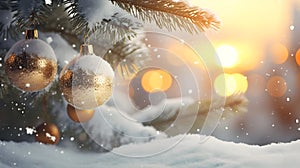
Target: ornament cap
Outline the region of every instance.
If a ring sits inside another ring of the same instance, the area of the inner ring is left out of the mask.
[[[93,45],[83,44],[82,43],[80,50],[80,54],[81,56],[86,55],[93,55],[94,53],[93,49]]]
[[[26,30],[25,37],[27,39],[38,39],[38,30],[34,29],[30,29],[32,30]]]

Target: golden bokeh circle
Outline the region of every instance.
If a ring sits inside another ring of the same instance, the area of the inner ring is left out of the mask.
[[[144,90],[150,93],[152,92],[159,91],[164,91],[168,90],[171,86],[173,81],[172,77],[167,71],[160,69],[156,69],[154,70],[150,70],[148,71],[142,76],[141,83]]]

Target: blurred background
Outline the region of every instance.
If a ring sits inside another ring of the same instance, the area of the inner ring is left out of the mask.
[[[286,1],[280,0],[246,0],[242,1],[234,0],[190,0],[191,5],[196,5],[202,8],[209,9],[215,13],[220,19],[222,24],[220,30],[216,31],[212,30],[205,32],[207,39],[211,42],[217,53],[216,59],[220,59],[220,64],[207,66],[212,71],[217,71],[218,68],[223,68],[223,72],[215,72],[213,77],[205,73],[205,64],[197,55],[187,48],[181,47],[175,44],[167,43],[165,47],[174,52],[182,59],[187,62],[192,71],[196,72],[196,79],[201,87],[200,94],[202,99],[211,99],[211,89],[223,97],[228,97],[240,94],[244,94],[248,100],[247,113],[241,113],[233,117],[223,117],[213,135],[223,140],[262,145],[279,142],[289,142],[300,138],[300,106],[298,102],[300,102],[300,68],[300,0],[290,0]],[[143,92],[135,92],[131,89],[130,93],[135,101],[137,106],[143,108],[150,104],[149,100],[145,101],[148,96],[147,92],[151,92],[151,88],[158,88],[166,93],[168,98],[179,96],[178,87],[173,78],[169,77],[167,73],[160,70],[150,69],[141,73],[141,77],[137,77],[138,80],[149,79],[148,83],[139,83],[144,90]],[[165,54],[160,54],[165,56],[166,60],[154,62],[158,65],[162,62],[171,65],[180,69],[182,65],[180,61],[176,60],[174,56],[169,56],[170,60]],[[159,102],[159,96],[157,96],[155,101]],[[184,86],[191,81],[187,80]],[[187,79],[193,78],[187,75]],[[132,88],[140,87],[132,85]],[[183,74],[190,74],[188,71]]]
[[[280,0],[246,0],[242,1],[234,0],[191,0],[192,5],[198,5],[203,8],[208,8],[215,12],[222,22],[220,31],[210,31],[205,34],[215,47],[223,67],[225,74],[221,74],[226,81],[226,87],[225,96],[229,96],[237,92],[241,92],[245,94],[249,101],[248,112],[237,118],[222,122],[215,132],[216,136],[222,139],[261,145],[273,142],[286,142],[298,139],[300,138],[300,110],[299,112],[300,91],[299,87],[300,81],[300,75],[299,71],[300,61],[300,0],[290,0],[286,1]],[[221,88],[218,83],[218,78],[216,76],[214,88],[216,91]]]

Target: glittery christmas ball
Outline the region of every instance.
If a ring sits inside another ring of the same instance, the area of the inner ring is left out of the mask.
[[[60,138],[60,134],[59,130],[56,125],[51,123],[45,123],[47,122],[40,124],[36,129],[35,139],[38,143],[39,142],[46,144],[57,144],[59,142]]]
[[[82,110],[74,108],[72,105],[68,104],[67,107],[67,113],[70,119],[74,121],[75,122],[79,122],[77,123],[82,122],[80,123],[85,122],[86,122],[90,120],[91,120],[94,115],[95,110],[94,109]]]
[[[113,83],[114,73],[109,63],[102,59],[102,58],[90,53],[86,55],[82,54],[71,61],[62,71],[60,75],[60,87],[64,97],[68,103],[78,109],[84,110],[89,109],[93,109],[103,104],[111,97],[113,88]]]
[[[16,43],[8,52],[4,59],[5,65],[5,71],[11,83],[16,87],[21,90],[29,92],[33,92],[41,90],[48,86],[54,79],[56,75],[57,71],[57,62],[55,54],[52,48],[45,42],[41,40],[37,39],[24,39]]]

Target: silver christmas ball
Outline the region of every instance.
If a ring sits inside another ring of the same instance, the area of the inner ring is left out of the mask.
[[[109,63],[104,60],[100,57],[95,55],[92,53],[84,53],[73,59],[62,71],[60,75],[60,84],[61,90],[67,102],[76,108],[84,110],[85,109],[93,109],[103,104],[111,97],[113,88],[113,84],[114,72]]]
[[[41,90],[48,86],[54,79],[56,75],[57,71],[57,60],[54,52],[50,45],[43,41],[38,39],[26,39],[22,40],[13,45],[13,46],[8,52],[4,59],[5,65],[5,70],[8,77],[10,81],[13,85],[19,89],[24,91],[33,92]]]

